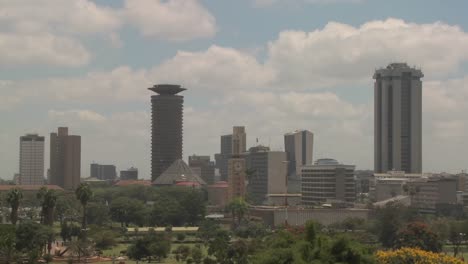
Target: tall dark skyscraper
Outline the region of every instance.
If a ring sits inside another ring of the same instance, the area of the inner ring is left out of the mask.
[[[151,170],[152,182],[163,173],[175,160],[182,159],[183,141],[183,96],[177,94],[182,91],[187,90],[179,85],[160,84],[162,85],[155,85],[149,89],[159,94],[151,96],[152,110],[152,147]]]
[[[376,70],[374,75],[375,83],[374,87],[375,91],[374,136],[374,163],[375,161],[374,171],[378,173],[383,173],[391,170],[404,171],[407,173],[422,173],[422,83],[420,79],[424,76],[421,70],[409,67],[406,63],[392,63],[385,68]]]

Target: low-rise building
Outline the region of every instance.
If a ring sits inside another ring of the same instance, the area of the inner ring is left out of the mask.
[[[344,165],[333,159],[319,159],[312,165],[303,166],[301,170],[302,180],[302,203],[309,206],[318,205],[332,201],[341,201],[347,203],[352,203],[356,200],[355,190],[354,173],[355,165]]]

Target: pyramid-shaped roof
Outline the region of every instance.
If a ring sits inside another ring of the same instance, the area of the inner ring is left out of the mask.
[[[201,185],[205,185],[206,184],[202,178],[198,175],[194,173],[186,163],[182,159],[178,159],[171,164],[162,174],[153,181],[153,185],[172,185],[178,182],[195,182]]]

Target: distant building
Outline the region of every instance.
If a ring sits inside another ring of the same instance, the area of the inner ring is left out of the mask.
[[[197,170],[199,174],[199,175],[208,185],[214,184],[215,180],[215,163],[210,160],[210,156],[203,156],[191,155],[193,156],[189,156],[189,164],[188,164],[193,171]]]
[[[155,85],[149,89],[159,94],[151,96],[152,110],[152,134],[151,177],[153,182],[178,159],[182,159],[183,141],[183,96],[177,94],[187,89],[177,85],[162,84],[160,85]]]
[[[302,203],[305,205],[319,205],[325,203],[341,202],[350,203],[355,201],[354,165],[344,165],[339,163],[333,159],[319,159],[312,165],[307,165],[303,167],[301,172],[302,178]]]
[[[76,189],[80,183],[81,171],[81,137],[76,135],[68,135],[68,127],[58,127],[58,133],[50,133],[50,175],[49,184],[57,185],[65,189]]]
[[[269,147],[260,146],[250,148],[246,157],[247,163],[247,170],[249,171],[248,180],[248,189],[249,198],[256,204],[263,204],[267,202],[267,194],[283,194],[287,193],[287,175],[286,152],[278,151],[270,151]]]
[[[220,181],[212,185],[208,185],[207,187],[208,199],[208,204],[211,205],[217,206],[220,208],[224,208],[228,203],[228,183],[224,181]]]
[[[230,135],[223,135],[221,136],[220,145],[220,153],[216,154],[215,155],[216,166],[219,170],[221,180],[223,181],[227,181],[228,179],[228,160],[231,158],[232,154],[232,134],[228,134]]]
[[[284,135],[284,140],[285,152],[287,153],[288,167],[288,176],[296,176],[297,172],[300,172],[301,167],[305,165],[311,165],[313,162],[313,133],[307,130],[301,130],[299,131],[292,132]]]
[[[443,211],[452,211],[451,207],[457,206],[457,183],[455,178],[451,177],[448,178],[434,177],[425,178],[409,181],[405,187],[405,191],[411,198],[411,205],[416,208],[422,213],[443,213]]]
[[[422,173],[422,85],[421,78],[424,76],[420,69],[411,68],[405,63],[392,63],[385,68],[376,70],[373,78],[375,79],[374,120],[374,145],[375,149],[374,153],[375,173],[384,173],[391,170],[404,171],[407,173]]]
[[[198,175],[193,172],[190,168],[183,160],[179,159],[179,160],[174,161],[172,165],[165,171],[154,181],[152,183],[153,185],[162,186],[179,186],[196,187],[200,187],[206,184],[202,178]]]
[[[95,178],[101,180],[113,180],[117,178],[116,169],[115,165],[104,165],[93,163],[90,166],[90,176],[91,178]]]
[[[369,183],[369,190],[372,197],[375,201],[382,201],[387,200],[400,195],[405,195],[405,192],[403,188],[407,182],[425,177],[422,173],[406,173],[403,171],[390,171],[385,173],[374,173],[372,180]]]
[[[36,134],[29,134],[20,137],[20,152],[19,171],[19,175],[18,184],[23,185],[42,185],[45,183],[44,178],[44,137]]]
[[[370,186],[370,182],[372,179],[374,174],[372,170],[357,170],[355,171],[356,185],[356,193],[369,193]]]
[[[237,126],[233,126],[232,143],[232,157],[228,161],[228,197],[230,201],[236,198],[245,198],[246,190],[246,163],[244,155],[246,148],[246,138],[245,127]]]
[[[20,185],[20,175],[19,173],[15,173],[13,179],[13,183],[17,185]]]
[[[138,169],[133,167],[129,168],[130,169],[120,171],[120,180],[138,180]]]

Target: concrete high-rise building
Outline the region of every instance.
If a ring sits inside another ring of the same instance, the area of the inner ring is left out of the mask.
[[[386,68],[376,70],[373,77],[375,80],[374,119],[374,171],[377,173],[384,173],[391,170],[404,171],[407,173],[422,173],[422,85],[421,78],[424,76],[420,69],[411,68],[405,63],[391,63]]]
[[[45,140],[43,136],[39,136],[36,134],[29,134],[20,137],[20,150],[19,171],[18,184],[23,185],[44,185],[44,144]]]
[[[112,180],[116,179],[117,175],[116,173],[116,169],[115,165],[104,165],[93,163],[91,164],[90,165],[90,177],[95,178],[102,180]]]
[[[355,165],[347,165],[339,164],[335,159],[319,159],[312,165],[307,165],[301,168],[302,180],[302,203],[305,205],[316,205],[328,202],[340,201],[341,202],[354,202],[356,197],[355,190],[355,184],[354,175]]]
[[[287,175],[286,152],[278,151],[270,151],[269,147],[260,146],[249,148],[249,152],[246,157],[248,171],[250,172],[248,186],[248,193],[253,202],[257,204],[263,204],[266,202],[268,194],[283,194],[287,193]]]
[[[243,126],[234,126],[233,128],[232,141],[232,154],[235,155],[240,155],[246,152],[246,138],[245,127]]]
[[[49,184],[57,185],[65,189],[76,189],[80,183],[81,173],[81,137],[77,135],[68,135],[68,127],[58,127],[58,133],[50,133],[50,173]]]
[[[138,169],[133,167],[129,168],[130,169],[120,171],[120,180],[138,180]]]
[[[158,177],[178,159],[182,159],[183,143],[183,104],[184,100],[183,96],[177,94],[187,89],[177,85],[162,84],[156,85],[148,89],[159,94],[151,96],[152,110],[152,135],[151,176],[153,182]]]
[[[220,153],[216,154],[215,155],[216,166],[219,170],[221,181],[227,181],[228,179],[228,160],[231,158],[232,154],[232,134],[228,134],[230,135],[223,135],[221,136],[220,147]]]
[[[313,133],[307,130],[302,130],[284,134],[284,140],[285,152],[287,153],[288,167],[288,176],[296,176],[300,172],[300,168],[305,165],[311,165],[313,162]]]
[[[199,171],[198,172],[200,177],[209,185],[214,184],[215,171],[215,167],[214,162],[210,160],[210,156],[203,156],[193,155],[188,157],[189,165],[189,167],[195,172]]]
[[[239,197],[241,198],[245,198],[246,188],[245,182],[246,178],[246,163],[244,155],[246,150],[246,138],[245,127],[241,126],[233,126],[232,143],[232,157],[228,161],[228,194],[229,200]]]

